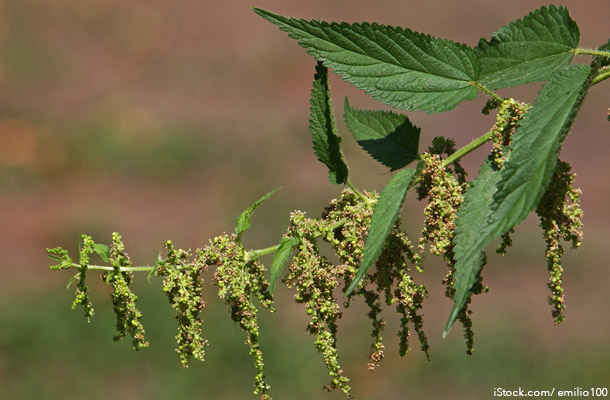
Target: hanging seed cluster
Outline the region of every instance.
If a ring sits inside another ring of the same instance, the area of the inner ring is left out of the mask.
[[[343,292],[354,277],[361,258],[376,195],[364,193],[364,200],[347,188],[339,200],[334,200],[325,211],[321,219],[309,219],[301,212],[292,213],[289,235],[300,238],[300,245],[284,281],[288,287],[296,289],[295,300],[306,305],[306,313],[312,317],[306,331],[316,337],[315,346],[322,356],[332,378],[327,390],[339,389],[348,397],[352,396],[349,380],[344,374],[338,360],[337,343],[337,321],[342,317],[342,308],[336,298],[338,290]],[[426,289],[421,285],[416,285],[409,275],[409,264],[416,265],[420,259],[413,249],[405,234],[395,228],[388,239],[377,264],[376,272],[367,275],[342,306],[347,308],[354,297],[362,296],[369,309],[367,316],[371,319],[373,342],[367,365],[369,370],[374,370],[383,358],[385,349],[381,333],[386,323],[381,316],[382,309],[380,295],[384,293],[386,305],[396,305],[397,312],[401,315],[400,344],[400,354],[405,355],[408,350],[409,324],[412,324],[419,337],[422,350],[427,353],[428,347],[421,317],[418,313],[427,294]],[[319,251],[318,239],[328,242],[334,250],[339,262],[335,265]]]
[[[552,315],[557,325],[564,320],[564,305],[563,282],[562,276],[563,268],[561,261],[564,251],[561,240],[571,243],[572,248],[577,248],[581,245],[583,236],[582,227],[582,218],[584,214],[580,206],[580,200],[581,190],[573,187],[575,176],[571,171],[571,166],[566,162],[558,161],[552,178],[538,206],[536,211],[540,218],[540,225],[543,231],[543,236],[546,243],[546,250],[547,266],[550,277],[549,288],[551,292],[548,303],[553,307]]]
[[[166,258],[158,262],[154,274],[163,278],[163,291],[167,296],[170,303],[177,313],[176,318],[178,322],[178,333],[175,337],[177,341],[177,350],[182,366],[187,368],[192,357],[203,362],[205,357],[205,347],[209,342],[202,338],[202,328],[203,320],[200,315],[205,305],[202,295],[203,281],[199,275],[207,269],[207,264],[197,260],[191,264],[189,252],[181,249],[176,249],[170,240],[165,245],[167,252]]]
[[[122,272],[122,270],[129,269],[132,265],[128,255],[125,251],[125,246],[119,233],[113,233],[112,240],[112,245],[110,249],[110,263],[113,267],[113,271],[102,274],[102,278],[106,283],[111,285],[113,290],[111,296],[113,306],[116,317],[116,325],[118,333],[114,340],[122,340],[129,333],[132,338],[132,343],[135,350],[150,346],[144,337],[145,331],[141,322],[142,313],[136,306],[137,297],[131,290],[129,286],[132,280],[132,275],[127,272]]]
[[[448,272],[443,282],[446,286],[445,295],[452,299],[455,293],[454,282],[455,269],[454,248],[455,221],[457,220],[457,212],[463,200],[463,194],[466,184],[466,174],[461,165],[453,163],[452,168],[444,168],[440,154],[444,153],[450,155],[455,151],[453,140],[440,137],[434,140],[428,152],[421,155],[421,161],[424,165],[422,172],[422,180],[418,188],[418,196],[420,200],[425,198],[429,200],[424,212],[425,218],[424,225],[419,242],[419,250],[423,254],[427,243],[431,253],[440,256],[448,264]],[[471,312],[467,305],[461,312],[458,317],[464,328],[464,336],[466,340],[467,354],[471,355],[474,351],[474,333],[472,329]],[[478,294],[487,290],[481,283],[481,278],[479,273],[479,282],[475,285],[473,293]]]
[[[505,100],[499,105],[495,123],[491,130],[492,132],[492,138],[493,148],[492,152],[494,161],[497,167],[501,168],[506,160],[505,151],[510,144],[512,139],[512,135],[530,107],[528,104],[510,98]]]
[[[250,348],[250,354],[254,361],[256,371],[255,382],[255,394],[260,394],[262,399],[272,399],[267,393],[270,387],[265,381],[263,357],[259,342],[259,327],[257,317],[258,310],[252,301],[255,296],[261,306],[274,312],[272,296],[269,292],[269,284],[264,276],[265,268],[258,260],[246,260],[244,249],[237,241],[236,235],[222,235],[211,240],[209,246],[199,251],[199,257],[207,263],[217,265],[214,275],[215,283],[218,287],[218,295],[230,308],[231,319],[239,324],[242,330],[247,334],[246,343]]]

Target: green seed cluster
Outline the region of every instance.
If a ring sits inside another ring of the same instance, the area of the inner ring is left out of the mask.
[[[457,212],[463,200],[463,191],[465,187],[465,175],[461,167],[454,167],[454,171],[443,167],[441,157],[437,154],[425,153],[420,157],[424,165],[422,181],[418,189],[419,199],[428,198],[428,204],[424,210],[425,220],[419,243],[419,249],[423,254],[426,244],[430,244],[430,253],[440,255],[449,267],[447,274],[443,282],[446,286],[445,295],[452,299],[455,293],[454,280],[455,270],[454,245],[455,222],[457,218]],[[471,355],[474,351],[474,333],[472,329],[471,312],[467,304],[458,317],[464,328],[464,335],[466,340],[467,354]],[[472,293],[477,294],[482,293],[488,290],[481,283],[482,279],[479,273],[478,281]],[[449,147],[443,150],[453,151]],[[438,147],[430,150],[438,151]]]
[[[214,274],[214,278],[219,290],[218,295],[230,307],[231,317],[233,321],[237,322],[247,335],[246,343],[250,348],[250,354],[253,359],[257,373],[255,377],[255,394],[260,394],[262,399],[272,399],[267,393],[270,387],[265,381],[263,356],[258,339],[259,335],[259,329],[257,317],[258,310],[251,299],[255,296],[261,306],[275,312],[272,306],[273,300],[269,290],[269,284],[264,276],[265,268],[258,260],[246,260],[244,249],[237,241],[236,235],[223,235],[212,239],[209,246],[199,251],[199,258],[209,264],[216,264],[217,268]]]
[[[80,266],[78,274],[74,277],[77,281],[77,287],[75,297],[71,307],[74,309],[79,305],[83,306],[85,317],[89,323],[94,314],[94,310],[92,304],[89,299],[88,294],[89,289],[86,283],[86,274],[90,261],[90,256],[94,251],[94,246],[95,244],[90,236],[82,235],[81,238],[81,243],[79,251],[79,264]]]
[[[129,333],[132,338],[133,349],[137,350],[150,346],[144,337],[145,331],[141,322],[142,313],[136,306],[137,296],[130,290],[129,286],[132,278],[131,274],[120,270],[132,266],[130,259],[125,251],[125,247],[121,237],[118,233],[113,233],[112,238],[112,245],[110,251],[110,262],[113,267],[113,271],[104,273],[102,277],[106,282],[112,286],[113,290],[111,297],[117,322],[116,323],[118,334],[113,340],[122,340]]]
[[[163,290],[177,314],[176,318],[178,322],[178,333],[175,337],[177,341],[177,350],[182,366],[187,368],[192,357],[203,362],[205,357],[204,348],[209,342],[202,338],[202,328],[203,320],[200,315],[205,305],[202,296],[203,281],[200,277],[201,272],[207,270],[207,264],[200,262],[190,262],[190,252],[175,248],[171,241],[167,241],[165,245],[167,252],[166,258],[158,262],[155,271],[155,275],[163,277]]]
[[[364,239],[366,235],[372,214],[372,203],[377,200],[377,195],[373,193],[364,193],[364,199],[357,196],[352,190],[347,189],[342,192],[340,200],[333,200],[322,216],[322,227],[332,226],[340,221],[345,221],[341,228],[326,231],[323,239],[331,244],[341,264],[336,266],[338,275],[343,278],[345,284],[343,290],[347,287],[349,282],[353,279],[358,268],[364,250]],[[381,305],[377,293],[372,290],[365,290],[366,278],[356,291],[351,294],[344,306],[349,308],[350,300],[355,296],[363,296],[366,304],[369,308],[367,315],[371,321],[373,330],[371,334],[374,340],[371,346],[371,352],[369,356],[368,369],[373,371],[384,357],[385,348],[381,334],[386,323],[381,316]]]
[[[449,263],[453,263],[453,241],[457,211],[463,200],[463,185],[459,183],[454,174],[442,166],[440,155],[425,153],[421,155],[421,159],[425,164],[422,182],[418,189],[420,199],[428,197],[428,204],[423,212],[426,217],[419,244],[419,248],[423,253],[426,243],[430,243],[430,253],[440,255]]]
[[[329,262],[327,258],[321,255],[315,239],[323,232],[330,234],[330,227],[320,221],[306,218],[303,212],[298,211],[291,214],[292,233],[300,238],[298,253],[294,258],[287,275],[284,281],[289,288],[295,287],[297,291],[295,298],[296,302],[306,304],[306,313],[311,316],[311,321],[307,327],[307,331],[316,337],[315,346],[322,355],[332,381],[325,389],[330,390],[340,388],[347,397],[351,397],[351,389],[348,383],[349,379],[343,375],[343,371],[338,360],[338,354],[336,345],[337,321],[341,316],[340,307],[333,294],[339,283],[337,278],[345,273],[345,267],[336,266]]]
[[[369,279],[377,284],[377,293],[385,293],[385,301],[387,305],[396,305],[396,312],[401,315],[401,328],[398,333],[400,339],[399,346],[399,355],[404,356],[409,350],[409,340],[410,332],[408,324],[412,324],[418,336],[421,349],[429,359],[428,351],[429,347],[428,341],[423,329],[423,318],[418,312],[422,307],[423,299],[429,296],[426,289],[423,285],[417,285],[409,274],[410,270],[409,265],[419,265],[421,261],[420,255],[415,252],[406,234],[398,228],[400,220],[396,225],[388,237],[376,265],[376,271]]]
[[[428,149],[428,153],[432,155],[442,156],[443,154],[447,156],[451,155],[456,151],[455,146],[455,142],[453,139],[440,136],[434,138]],[[456,160],[446,169],[452,172],[461,185],[465,185],[467,173],[458,160]],[[427,197],[421,195],[421,192],[418,192],[419,198]],[[422,188],[426,188],[425,184]]]
[[[306,331],[316,337],[315,346],[322,356],[332,378],[327,390],[340,389],[348,398],[352,395],[349,380],[344,374],[338,360],[337,343],[337,322],[342,316],[341,307],[334,296],[340,287],[343,292],[354,278],[363,253],[364,243],[377,194],[357,194],[346,188],[338,200],[333,200],[320,219],[306,218],[304,212],[292,212],[289,235],[300,239],[300,245],[284,281],[288,287],[296,288],[295,300],[306,305],[306,313],[312,317]],[[390,235],[376,266],[375,272],[367,274],[344,304],[347,308],[354,297],[362,296],[369,309],[367,316],[371,319],[373,342],[367,368],[373,371],[384,357],[384,347],[381,334],[386,323],[382,316],[380,294],[384,292],[386,305],[396,305],[397,312],[402,315],[399,335],[401,339],[400,352],[403,356],[408,349],[409,324],[413,324],[421,342],[421,349],[427,352],[428,346],[421,317],[418,312],[427,293],[424,287],[415,284],[409,274],[408,264],[417,265],[420,260],[404,233],[396,227]],[[328,242],[333,248],[339,261],[336,265],[319,252],[318,238]],[[375,285],[377,289],[367,289],[368,284]]]
[[[492,128],[493,152],[492,152],[494,161],[498,168],[501,168],[506,159],[504,152],[511,142],[512,136],[519,123],[523,118],[530,106],[525,103],[510,98],[503,101],[499,106],[495,124]]]
[[[512,235],[514,232],[514,228],[511,228],[510,230],[501,235],[501,242],[497,249],[496,248],[496,253],[501,255],[505,255],[507,251],[508,247],[512,246],[513,242],[512,241],[511,233]]]
[[[584,214],[580,206],[580,200],[581,190],[572,186],[576,175],[570,172],[572,167],[566,162],[558,161],[551,181],[537,207],[536,211],[540,218],[540,224],[546,244],[547,267],[550,275],[550,281],[547,285],[552,293],[549,299],[549,304],[553,306],[552,315],[557,325],[564,320],[564,301],[561,258],[564,252],[560,239],[571,243],[572,248],[577,248],[581,245],[583,236],[582,227],[582,218]]]

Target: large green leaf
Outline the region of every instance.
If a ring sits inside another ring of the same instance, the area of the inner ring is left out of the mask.
[[[454,303],[445,331],[447,333],[470,297],[474,279],[472,275],[480,258],[480,254],[491,241],[518,224],[536,207],[548,184],[556,163],[561,144],[567,133],[590,85],[591,70],[587,65],[577,64],[565,67],[556,73],[549,82],[545,84],[534,104],[513,135],[510,154],[501,171],[499,180],[483,227],[470,245],[463,241],[461,246],[455,254],[456,268]]]
[[[279,186],[263,196],[241,213],[237,221],[237,225],[235,229],[235,232],[237,236],[237,240],[240,241],[242,233],[251,227],[250,217],[254,210],[270,197],[277,191],[281,189]]]
[[[577,48],[580,36],[579,29],[575,21],[570,18],[569,11],[564,7],[556,7],[552,5],[532,12],[522,20],[515,21],[493,33],[490,42],[482,38],[476,50],[480,58],[482,71],[480,81],[483,85],[492,90],[520,85],[530,82],[549,80],[552,74],[558,69],[570,63],[574,55],[573,50]]]
[[[493,165],[492,160],[485,160],[476,179],[470,182],[468,187],[464,194],[464,199],[457,215],[454,244],[454,249],[456,262],[455,269],[455,277],[456,298],[462,296],[462,292],[468,288],[468,295],[477,280],[483,264],[483,252],[485,245],[480,247],[483,243],[477,240],[486,226],[486,218],[489,213],[493,195],[500,178],[500,173]],[[444,334],[446,334],[464,305],[460,303],[455,305]],[[479,248],[472,248],[475,243],[479,244]]]
[[[295,247],[300,244],[300,239],[297,237],[283,237],[281,241],[278,249],[274,255],[270,271],[270,292],[273,293],[276,284],[280,276],[284,266],[290,256],[290,254]]]
[[[475,98],[479,92],[474,83],[478,80],[480,69],[479,62],[474,50],[465,45],[400,28],[372,23],[332,23],[289,18],[254,8],[256,13],[286,32],[311,54],[356,87],[364,90],[378,100],[395,107],[410,110],[422,110],[432,113],[444,112],[454,108],[462,101]]]
[[[344,107],[344,117],[347,126],[360,146],[375,159],[392,170],[402,168],[418,157],[418,149],[420,133],[420,128],[412,125],[407,116],[388,111],[379,111],[357,110],[351,107],[346,96]]]
[[[314,152],[318,159],[328,167],[329,171],[329,180],[334,184],[342,184],[347,182],[348,176],[348,169],[343,157],[340,145],[342,139],[338,136],[337,132],[328,81],[328,73],[327,68],[320,63],[318,63],[311,93],[310,122],[309,128],[312,136]]]
[[[354,279],[349,286],[346,292],[346,296],[350,294],[354,289],[380,255],[387,237],[394,226],[406,195],[407,190],[412,180],[415,173],[415,169],[406,169],[396,173],[382,191],[375,206],[370,225],[369,232],[367,236],[360,266]]]

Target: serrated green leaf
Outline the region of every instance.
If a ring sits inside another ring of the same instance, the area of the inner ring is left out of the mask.
[[[241,241],[241,236],[243,232],[250,228],[250,217],[256,208],[273,195],[277,191],[281,189],[279,186],[263,196],[253,204],[245,210],[242,213],[238,218],[237,223],[235,230],[237,237],[237,241]]]
[[[360,266],[353,280],[346,291],[347,297],[355,288],[381,254],[385,241],[395,224],[409,187],[415,173],[415,169],[406,169],[398,172],[394,175],[382,191],[375,206],[370,225]]]
[[[454,243],[454,249],[456,262],[455,267],[454,288],[456,289],[455,298],[462,298],[464,289],[468,288],[468,295],[476,282],[483,264],[483,251],[486,245],[480,248],[473,248],[473,244],[483,244],[478,239],[486,224],[486,218],[489,213],[493,195],[500,178],[500,172],[493,167],[493,161],[485,160],[476,179],[470,182],[468,187],[464,194],[464,199],[457,215]],[[464,305],[456,303],[453,307],[444,334],[448,332]],[[468,258],[463,255],[468,254]]]
[[[313,56],[353,85],[364,90],[373,97],[389,105],[408,110],[420,110],[435,113],[451,110],[463,101],[475,98],[479,92],[474,83],[478,80],[480,69],[478,58],[473,49],[465,45],[400,28],[372,23],[339,23],[289,18],[254,8],[256,13],[286,32]]]
[[[348,169],[343,156],[340,145],[341,139],[337,133],[328,80],[328,70],[319,62],[316,67],[316,72],[311,92],[310,123],[309,127],[312,137],[314,152],[318,159],[328,167],[329,171],[329,179],[332,184],[343,184],[347,182],[348,176]]]
[[[109,262],[110,260],[110,247],[104,244],[95,243],[93,247],[94,252],[100,256],[104,262]]]
[[[571,19],[568,9],[551,5],[532,12],[522,20],[515,21],[493,33],[490,42],[483,38],[476,49],[480,59],[482,69],[480,83],[492,90],[520,85],[532,82],[549,80],[552,74],[560,68],[570,63],[574,55],[573,50],[577,48],[580,37],[579,28],[575,21]]]
[[[273,293],[274,291],[275,285],[279,279],[284,266],[290,256],[293,249],[300,243],[300,239],[297,237],[283,237],[281,241],[278,249],[274,255],[270,271],[270,292]]]
[[[344,118],[347,126],[360,146],[375,159],[392,170],[396,170],[402,168],[414,160],[418,158],[418,149],[420,134],[420,128],[412,125],[407,116],[388,111],[380,111],[356,110],[351,107],[346,96],[344,107]]]
[[[577,64],[565,67],[558,71],[548,83],[544,85],[532,108],[526,115],[513,135],[510,154],[500,173],[500,179],[496,186],[485,222],[484,226],[471,244],[461,247],[455,256],[456,265],[454,305],[445,329],[446,334],[470,297],[473,283],[472,272],[476,270],[476,264],[479,260],[481,251],[493,240],[517,225],[536,207],[548,184],[556,163],[561,144],[567,133],[590,85],[591,70],[588,66]]]

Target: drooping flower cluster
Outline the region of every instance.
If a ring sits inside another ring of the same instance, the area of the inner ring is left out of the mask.
[[[296,302],[306,304],[306,313],[311,316],[311,321],[307,327],[307,331],[316,337],[315,346],[322,355],[332,381],[325,389],[329,390],[340,388],[347,397],[351,397],[351,389],[348,383],[349,379],[343,375],[343,371],[339,363],[336,343],[337,323],[342,314],[333,293],[339,284],[338,277],[343,276],[345,267],[333,265],[327,258],[321,255],[316,240],[322,232],[332,235],[328,228],[321,221],[309,219],[301,212],[293,212],[291,216],[292,233],[300,238],[297,254],[294,258],[284,282],[290,288],[295,286],[297,293],[295,297]]]
[[[121,237],[118,233],[113,233],[112,240],[112,245],[110,249],[110,262],[114,270],[102,273],[102,278],[106,283],[111,285],[113,290],[111,297],[116,317],[116,325],[118,333],[114,340],[122,340],[129,333],[132,338],[133,349],[137,350],[150,346],[144,337],[145,331],[141,322],[142,313],[136,306],[137,296],[133,293],[129,287],[132,277],[130,273],[126,272],[122,272],[122,269],[129,269],[132,265],[130,259],[125,251],[125,247]]]
[[[549,304],[553,306],[552,315],[557,325],[565,319],[563,313],[565,308],[564,301],[561,258],[565,250],[559,241],[563,240],[571,243],[572,248],[577,248],[581,245],[583,236],[582,227],[582,218],[584,214],[580,206],[580,200],[581,190],[572,186],[576,175],[570,172],[572,167],[566,162],[558,161],[550,183],[537,207],[536,211],[540,218],[540,224],[546,244],[547,267],[550,275],[548,286],[552,293],[549,299]]]
[[[457,219],[457,212],[463,200],[463,193],[466,183],[465,172],[460,165],[453,165],[453,170],[444,166],[439,153],[443,152],[449,155],[453,152],[453,141],[442,138],[436,138],[429,152],[422,154],[420,158],[424,165],[422,172],[422,180],[418,189],[419,200],[428,197],[428,203],[424,211],[425,220],[419,243],[420,252],[424,252],[426,243],[430,244],[430,252],[441,257],[447,264],[449,269],[443,282],[446,286],[445,295],[452,299],[455,293],[454,280],[455,270],[454,247],[455,223]],[[468,355],[474,351],[474,332],[472,331],[471,310],[466,306],[457,317],[463,325]],[[481,283],[481,277],[479,273],[479,282],[475,285],[473,293],[478,294],[487,290]]]
[[[499,105],[495,123],[492,129],[493,152],[492,152],[494,161],[497,167],[501,168],[506,160],[505,152],[512,140],[512,135],[530,107],[528,104],[510,98],[505,100]]]
[[[420,264],[422,258],[414,250],[412,245],[405,233],[400,231],[399,226],[399,220],[389,235],[376,265],[376,272],[368,278],[377,285],[376,293],[385,293],[385,301],[387,305],[396,304],[396,312],[401,315],[401,328],[397,334],[400,338],[399,347],[399,355],[404,356],[409,350],[409,340],[410,332],[408,324],[412,324],[418,336],[421,350],[425,352],[429,359],[428,349],[429,345],[423,329],[423,318],[418,312],[422,307],[423,300],[429,295],[423,285],[417,285],[409,274],[410,270],[409,264],[416,266]]]
[[[269,290],[269,284],[264,276],[265,268],[258,260],[246,260],[244,249],[236,240],[236,235],[222,235],[211,240],[209,245],[199,251],[199,258],[208,264],[216,264],[217,268],[214,274],[215,282],[219,287],[218,295],[230,307],[231,317],[233,321],[237,322],[247,335],[246,343],[250,348],[250,354],[253,359],[257,373],[255,377],[255,394],[260,394],[262,399],[272,399],[267,393],[270,387],[265,381],[265,375],[263,369],[264,363],[259,341],[259,329],[257,317],[258,310],[253,301],[253,297],[257,298],[259,304],[273,312],[273,300]]]
[[[303,212],[292,213],[289,235],[300,238],[300,244],[285,281],[288,286],[296,288],[296,302],[307,304],[306,313],[312,317],[307,328],[308,332],[316,337],[316,347],[323,357],[331,378],[328,390],[341,389],[348,398],[352,395],[349,383],[338,361],[337,342],[337,322],[342,316],[341,307],[334,296],[344,282],[343,291],[354,278],[363,253],[364,243],[377,195],[373,194],[358,195],[348,188],[342,192],[341,198],[333,201],[319,220],[307,218]],[[384,356],[384,347],[381,333],[386,323],[382,316],[380,296],[384,292],[386,305],[396,305],[397,312],[401,315],[400,352],[403,356],[408,349],[409,324],[413,324],[421,342],[421,349],[427,352],[428,346],[423,330],[422,320],[418,312],[427,293],[423,286],[415,284],[409,274],[409,263],[415,265],[420,260],[405,235],[395,228],[390,235],[376,265],[376,270],[363,278],[344,304],[347,308],[354,297],[362,296],[369,309],[368,316],[371,320],[374,342],[371,346],[368,365],[369,370],[374,370]],[[335,265],[321,253],[316,239],[322,239],[332,246],[339,260]],[[368,288],[369,283],[377,288]]]
[[[190,262],[190,252],[180,249],[176,249],[170,240],[165,245],[167,252],[166,258],[158,261],[155,271],[155,275],[163,277],[163,290],[166,294],[172,306],[177,311],[178,333],[175,337],[178,345],[176,350],[178,353],[183,367],[188,367],[191,358],[203,361],[205,356],[204,348],[209,342],[202,338],[202,328],[203,320],[200,315],[205,305],[202,296],[203,281],[199,275],[207,269],[207,264],[198,261]]]
[[[458,181],[452,172],[443,167],[440,155],[425,153],[420,157],[425,165],[422,174],[423,178],[418,190],[419,199],[428,198],[428,204],[424,210],[425,220],[419,244],[420,251],[424,251],[426,242],[430,244],[430,253],[441,256],[446,262],[453,263],[453,239],[458,208],[463,200],[463,187]]]

